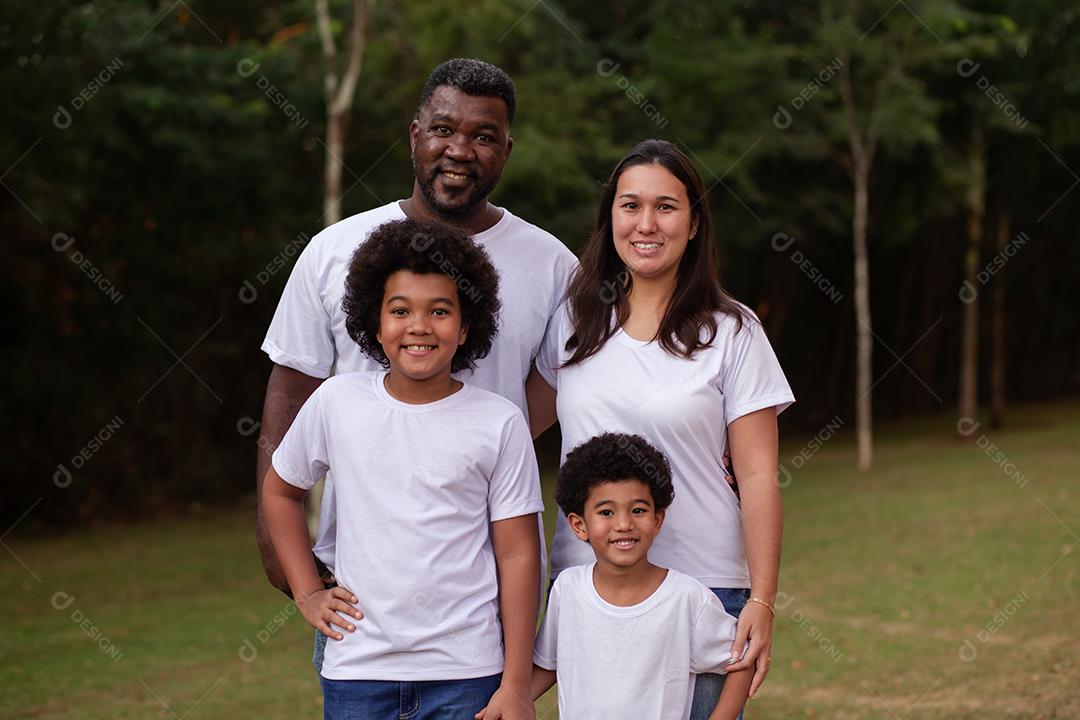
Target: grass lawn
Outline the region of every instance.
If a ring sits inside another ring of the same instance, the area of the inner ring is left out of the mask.
[[[1080,718],[1080,589],[1077,545],[1080,541],[1080,402],[1014,408],[1007,430],[978,429],[966,443],[952,439],[954,418],[945,417],[892,427],[878,434],[873,472],[856,473],[852,438],[838,434],[799,468],[791,461],[808,437],[794,437],[781,448],[781,460],[792,472],[784,494],[786,524],[772,673],[747,718]],[[18,528],[2,538],[8,551],[0,553],[0,610],[9,621],[0,653],[0,718],[185,718],[321,718],[321,692],[309,659],[312,633],[290,604],[264,582],[254,545],[252,508],[201,513],[183,520],[99,529],[51,538],[21,538]],[[539,708],[538,717],[556,718],[551,692]]]

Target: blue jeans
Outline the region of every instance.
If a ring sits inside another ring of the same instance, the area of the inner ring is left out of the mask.
[[[475,714],[485,707],[501,683],[501,674],[481,678],[443,681],[409,681],[337,680],[321,679],[324,698],[324,720],[471,720]]]
[[[321,672],[324,660],[326,646],[328,641],[328,637],[319,630],[315,630],[314,653],[313,651],[312,663],[317,673],[321,676]]]
[[[697,676],[694,691],[690,720],[707,720],[718,701],[727,675],[711,674],[702,674]],[[749,589],[743,588],[710,588],[717,597],[723,604],[727,612],[734,617],[738,618],[746,604],[750,595]],[[744,714],[740,713],[739,720],[743,718]]]

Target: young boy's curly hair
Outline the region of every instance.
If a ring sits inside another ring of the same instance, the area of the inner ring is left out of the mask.
[[[395,272],[403,270],[419,274],[438,273],[451,278],[456,285],[463,326],[469,327],[465,343],[457,348],[451,363],[452,372],[474,367],[475,361],[487,355],[497,332],[500,303],[498,296],[498,275],[485,251],[466,235],[451,227],[407,219],[386,223],[376,228],[354,253],[350,261],[342,307],[346,314],[346,331],[362,350],[385,368],[389,366],[389,361],[377,337],[386,281]]]
[[[594,437],[576,447],[568,453],[559,473],[555,494],[556,502],[566,515],[572,514],[583,515],[588,495],[592,488],[606,482],[638,479],[649,487],[656,512],[671,506],[674,496],[670,466],[665,455],[639,435],[619,433],[606,433]]]

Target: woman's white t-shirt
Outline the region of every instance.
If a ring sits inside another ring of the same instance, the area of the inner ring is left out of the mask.
[[[723,673],[735,638],[736,622],[710,590],[693,578],[671,569],[661,584],[648,598],[633,606],[615,606],[604,600],[594,588],[594,563],[567,569],[558,577],[552,589],[545,618],[537,637],[533,660],[540,667],[557,672],[559,711],[560,720],[595,720],[607,718],[648,718],[652,720],[684,720],[690,716],[695,673]]]
[[[489,534],[492,522],[542,511],[538,471],[529,431],[519,408],[503,397],[469,384],[442,400],[426,404],[406,404],[391,397],[384,386],[385,371],[339,374],[326,380],[305,403],[272,459],[273,467],[286,482],[307,490],[332,467],[336,477],[336,580],[355,594],[364,617],[342,641],[328,640],[322,676],[334,680],[447,680],[485,677],[503,671],[496,565]]]
[[[772,406],[780,413],[795,399],[760,323],[749,309],[737,334],[733,317],[717,312],[718,331],[713,342],[689,360],[666,352],[658,343],[635,340],[619,328],[597,353],[580,364],[559,368],[570,356],[564,345],[573,332],[568,300],[555,316],[537,359],[537,369],[557,391],[557,408],[562,437],[562,461],[569,451],[592,437],[607,432],[638,433],[662,450],[671,464],[675,496],[661,532],[650,550],[650,562],[686,573],[709,587],[750,587],[738,499],[724,478],[723,456],[727,448],[727,426],[738,417]],[[552,576],[571,566],[590,563],[594,558],[589,546],[576,538],[560,512],[551,552]]]

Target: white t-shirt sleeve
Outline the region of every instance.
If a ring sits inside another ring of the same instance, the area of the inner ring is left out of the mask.
[[[318,378],[329,377],[336,355],[330,315],[323,303],[322,290],[323,274],[320,267],[320,245],[316,236],[301,253],[290,275],[262,345],[262,350],[276,363]]]
[[[304,490],[310,489],[329,470],[329,458],[325,418],[325,385],[321,385],[304,403],[282,441],[272,455],[272,467],[285,482]]]
[[[760,323],[755,320],[744,319],[742,327],[731,339],[731,346],[721,371],[720,388],[725,397],[725,423],[729,424],[740,417],[764,408],[775,407],[778,414],[794,402],[794,397],[776,356]]]
[[[723,604],[710,591],[706,590],[706,600],[693,627],[691,635],[691,648],[690,671],[696,673],[726,673],[726,661],[730,660],[732,645],[735,639],[737,622],[724,608]]]
[[[566,304],[558,308],[550,318],[538,353],[535,362],[537,370],[547,383],[553,388],[558,389],[557,379],[564,341],[563,324],[565,320]]]
[[[549,595],[547,609],[535,642],[533,657],[534,664],[544,669],[553,671],[557,669],[557,644],[560,597],[559,579],[556,580]]]
[[[519,411],[513,414],[503,428],[498,457],[490,482],[488,493],[489,518],[491,522],[536,513],[543,510],[538,467],[530,433],[523,416]]]

